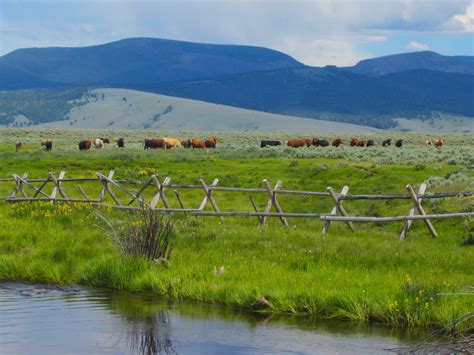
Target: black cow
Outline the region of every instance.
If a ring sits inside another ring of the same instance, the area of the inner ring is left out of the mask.
[[[119,138],[117,141],[117,146],[120,148],[124,148],[124,138]]]
[[[206,140],[205,143],[205,147],[208,148],[216,148],[216,142],[212,140]]]
[[[278,146],[283,144],[279,141],[275,140],[261,140],[261,144],[260,147],[263,148],[267,146]]]
[[[374,140],[368,140],[366,143],[366,147],[374,146],[375,144]]]
[[[317,140],[316,144],[314,144],[318,147],[325,147],[329,146],[330,142],[324,139],[320,139],[322,140]]]
[[[401,139],[400,139],[396,141],[395,146],[399,148],[401,148],[403,144],[403,140]]]
[[[386,139],[388,140],[384,140],[382,144],[383,147],[388,146],[390,146],[392,141],[392,139]]]

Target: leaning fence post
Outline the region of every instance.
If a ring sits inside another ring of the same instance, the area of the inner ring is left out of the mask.
[[[327,233],[330,227],[332,222],[329,220],[327,220],[324,225],[322,231],[322,233]],[[341,196],[346,196],[349,189],[349,186],[345,185],[342,189],[340,195]],[[336,201],[336,204],[332,209],[330,213],[332,215],[337,215],[337,209],[338,211],[337,203]],[[343,204],[342,203],[342,202],[338,197],[339,205]]]
[[[219,180],[216,178],[210,186],[207,186],[204,180],[203,179],[199,179],[199,181],[206,195],[206,196],[203,200],[200,207],[199,206],[199,210],[202,210],[207,202],[209,199],[209,201],[215,212],[220,213],[220,211],[212,195],[212,190],[208,188],[216,186]],[[223,218],[224,217],[220,216],[219,217],[219,218],[222,222]]]
[[[51,178],[48,174],[48,178],[40,185],[36,191],[36,192],[33,196],[34,198],[40,193],[48,197],[50,196],[46,194],[41,191],[47,184],[47,183],[51,181]]]
[[[278,181],[273,191],[267,179],[265,179],[261,181],[264,185],[270,197],[270,199],[267,205],[265,212],[267,213],[271,212],[270,211],[273,204],[278,213],[284,213],[276,197],[277,192],[281,187],[283,182],[279,181]],[[287,227],[289,226],[287,219],[283,216],[280,216],[280,219],[283,225]],[[263,223],[265,223],[265,215],[263,218]]]
[[[413,222],[413,220],[407,220],[405,223],[403,228],[400,234],[400,240],[404,240]],[[419,188],[418,193],[418,195],[424,194],[426,190],[427,186],[425,183],[422,183]],[[417,207],[415,202],[409,212],[408,216],[412,216],[416,214]],[[419,202],[421,203],[422,198],[418,198]]]
[[[107,179],[104,179],[102,174],[98,173],[96,174],[99,179],[103,184],[104,188],[101,192],[101,203],[105,195],[105,191],[107,191],[117,205],[121,205],[120,201],[116,195],[114,193],[111,188],[109,181],[112,180],[112,177],[115,171],[111,170],[108,175]],[[103,195],[102,193],[103,190]]]
[[[133,199],[128,202],[127,205],[128,206],[132,204],[135,200],[139,199],[139,203],[140,202],[143,208],[146,203],[144,200],[143,196],[141,196],[142,192],[150,185],[152,184],[153,180],[151,177],[142,187],[142,188],[135,193]]]
[[[150,209],[154,209],[159,201],[160,197],[163,201],[163,203],[167,209],[171,208],[166,197],[164,193],[166,187],[169,183],[171,179],[171,178],[167,177],[163,180],[163,184],[160,184],[160,183],[155,175],[152,175],[151,180],[152,178],[152,184],[156,187],[157,191],[157,192],[150,203]]]
[[[10,198],[14,198],[16,197],[18,192],[21,192],[24,197],[27,198],[27,195],[23,188],[22,183],[22,179],[26,179],[28,177],[28,173],[24,173],[21,179],[20,179],[18,175],[14,174],[13,175],[13,179],[15,180],[16,184],[16,185],[10,197]]]
[[[59,192],[63,198],[67,198],[67,197],[61,185],[61,181],[64,177],[65,175],[65,171],[61,171],[59,176],[57,179],[52,172],[49,173],[49,177],[53,182],[55,185],[50,196],[51,199],[55,199],[56,197],[57,192],[59,191]]]
[[[258,212],[257,206],[253,198],[251,197],[253,196],[250,196],[250,200],[254,209],[254,210],[257,214]],[[258,221],[257,225],[259,224],[263,224],[263,220],[262,222],[263,216],[261,216],[257,215]]]
[[[409,183],[406,187],[413,201],[416,208],[421,215],[426,215],[425,211],[421,204],[421,200],[416,194],[413,188]],[[425,219],[423,220],[430,232],[433,238],[437,237],[437,233],[432,224],[430,220],[431,219]]]
[[[176,188],[174,191],[177,198],[179,204],[181,208],[181,209],[185,209],[185,207],[182,201],[178,191]]]
[[[108,182],[105,182],[105,184],[99,176],[98,177],[99,181],[100,181],[104,184],[104,188],[101,191],[99,197],[99,203],[102,203],[105,197],[106,190],[106,186],[108,186]],[[114,174],[114,170],[110,170],[108,176],[109,179],[112,179]]]
[[[335,207],[337,212],[337,209],[343,216],[348,217],[348,215],[345,209],[342,205],[342,202],[337,196],[332,188],[333,187],[329,187],[328,186],[327,191],[335,202]],[[354,226],[351,221],[346,221],[347,226],[353,231],[355,230]]]

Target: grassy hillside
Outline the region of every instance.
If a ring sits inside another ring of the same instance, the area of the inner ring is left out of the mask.
[[[146,91],[151,91],[173,96],[182,97],[255,110],[302,117],[318,118],[322,113],[330,113],[333,120],[381,128],[395,128],[394,117],[401,116],[412,119],[433,111],[443,112],[474,117],[473,75],[422,70],[407,71],[379,77],[373,77],[355,74],[339,68],[300,68],[298,69],[285,69],[253,73],[245,73],[208,80],[198,80],[161,84],[140,88]]]
[[[76,101],[74,106],[67,115],[70,119],[63,121],[58,121],[40,125],[39,127],[87,129],[140,129],[163,130],[181,130],[252,131],[325,132],[375,132],[373,128],[333,122],[271,114],[173,97],[124,89],[96,89],[88,92],[86,96],[81,100]]]
[[[119,251],[103,222],[87,207],[75,206],[22,204],[8,205],[0,201],[0,279],[67,284],[75,283],[178,297],[249,309],[263,296],[271,303],[272,311],[332,318],[451,329],[454,319],[474,309],[474,297],[463,294],[474,285],[474,250],[468,241],[473,225],[471,220],[442,220],[433,222],[440,236],[433,240],[421,221],[415,222],[406,241],[401,243],[397,236],[403,224],[358,224],[356,233],[349,233],[345,225],[335,223],[328,234],[321,234],[322,223],[316,219],[290,219],[291,229],[283,228],[276,218],[263,228],[256,227],[256,219],[226,217],[224,222],[211,218],[178,218],[176,243],[168,268],[141,258],[134,258]],[[262,138],[281,138],[282,135],[221,132],[222,143],[214,150],[162,150],[144,151],[140,142],[147,132],[131,131],[64,131],[7,129],[0,132],[0,178],[28,172],[30,178],[43,177],[50,171],[66,170],[69,177],[92,177],[96,171],[115,169],[117,178],[145,180],[152,174],[171,177],[174,183],[195,183],[199,177],[209,181],[219,177],[221,186],[259,187],[262,179],[283,180],[285,188],[323,191],[329,184],[338,190],[347,183],[352,193],[404,193],[404,184],[428,182],[430,192],[472,190],[474,149],[472,135],[447,135],[447,145],[440,150],[424,145],[424,137],[412,134],[398,134],[408,142],[402,149],[380,147],[380,141],[392,133],[371,135],[379,144],[373,149],[342,147],[293,149],[279,148],[260,149],[257,142]],[[345,206],[352,215],[397,215],[407,213],[412,205],[409,201],[346,201]],[[289,212],[330,211],[333,204],[328,198],[279,196],[282,207]],[[100,151],[78,152],[76,142],[84,137],[107,136],[126,136],[126,147],[123,151],[112,145]],[[471,197],[423,202],[427,213],[466,210],[472,210],[474,205]],[[217,191],[213,194],[222,210],[253,210],[247,196]],[[185,206],[197,206],[204,195],[201,191],[186,189],[180,193]],[[139,218],[131,214],[102,210],[114,220],[131,224]],[[51,153],[41,151],[38,142],[42,137],[52,137],[57,144]],[[207,136],[216,132],[161,132],[170,136]],[[13,140],[19,138],[26,142],[20,153],[13,153]],[[267,196],[255,194],[254,198],[259,209],[265,208]],[[64,187],[72,197],[80,196],[75,182]],[[1,183],[0,196],[11,193],[12,185]],[[98,197],[98,188],[84,186],[91,197]],[[178,205],[171,189],[167,195],[173,207]],[[217,275],[214,270],[223,266],[225,271]],[[126,197],[117,189],[113,189],[121,199]],[[462,330],[470,324],[460,324]]]

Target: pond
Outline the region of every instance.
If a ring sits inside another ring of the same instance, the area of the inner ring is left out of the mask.
[[[156,296],[141,296],[128,293],[80,287],[60,287],[41,285],[33,285],[15,282],[0,282],[0,353],[24,354],[105,353],[181,354],[196,353],[217,354],[272,353],[365,354],[394,353],[394,349],[411,347],[419,342],[419,337],[409,333],[381,326],[359,323],[315,320],[307,317],[265,315],[241,312],[218,306],[186,301],[174,301]]]

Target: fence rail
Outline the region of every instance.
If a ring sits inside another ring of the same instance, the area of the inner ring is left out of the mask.
[[[406,185],[407,194],[348,194],[349,187],[345,185],[339,193],[331,187],[327,187],[326,191],[310,191],[282,189],[283,182],[278,181],[273,188],[268,180],[262,180],[263,188],[246,188],[217,186],[220,180],[216,179],[209,185],[201,178],[197,184],[173,184],[170,177],[166,177],[160,182],[157,176],[153,175],[146,181],[138,181],[122,179],[114,179],[114,170],[106,174],[96,173],[96,177],[84,178],[66,178],[64,170],[57,176],[50,171],[47,178],[28,179],[28,174],[19,175],[14,174],[9,178],[1,178],[0,183],[14,183],[13,190],[9,196],[0,197],[0,199],[9,203],[48,201],[67,203],[86,203],[123,210],[139,210],[148,209],[161,213],[183,213],[198,217],[202,216],[225,217],[257,217],[259,226],[265,224],[267,218],[279,218],[283,226],[289,226],[288,218],[312,218],[321,220],[324,224],[322,233],[328,232],[332,222],[344,222],[350,230],[356,230],[352,222],[379,223],[405,222],[399,240],[404,240],[413,222],[417,220],[423,220],[433,237],[438,235],[430,220],[438,219],[474,217],[474,212],[454,212],[442,214],[426,214],[421,200],[432,199],[474,196],[473,191],[434,193],[426,193],[427,184],[421,183],[416,193],[411,185]],[[372,217],[368,216],[350,216],[343,201],[356,201],[357,200],[412,200],[412,206],[407,216]],[[284,212],[278,197],[280,195],[313,196],[331,199],[334,207],[328,212],[315,211],[310,213]],[[265,194],[267,199],[264,210],[260,212],[251,195],[250,200],[253,211],[220,211],[213,192],[220,192],[250,194]],[[82,186],[76,185],[83,198],[69,197],[64,188],[65,183],[99,183],[101,188],[98,198],[94,199],[90,198]],[[185,208],[178,189],[194,189],[202,191],[204,196],[197,208]],[[180,208],[172,208],[166,195],[166,190],[173,189]],[[147,200],[143,194],[151,189],[153,190],[153,198]],[[50,193],[45,192],[47,185],[53,187]],[[105,202],[107,196],[112,200],[113,204]],[[213,211],[204,211],[209,204]],[[160,202],[165,207],[157,207]],[[132,185],[139,190],[132,190]],[[120,190],[121,196],[116,194]]]

